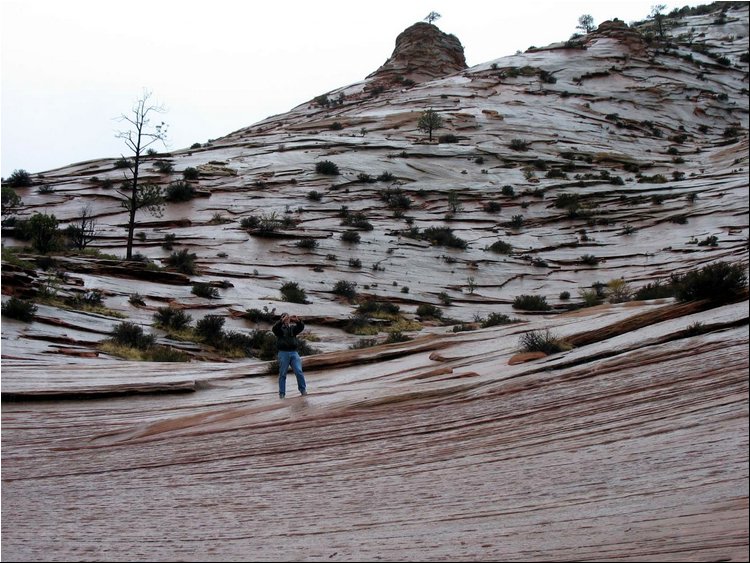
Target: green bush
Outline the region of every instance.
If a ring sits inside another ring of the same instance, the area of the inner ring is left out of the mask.
[[[165,258],[165,262],[170,266],[175,268],[179,271],[186,274],[191,275],[196,273],[196,268],[195,261],[197,257],[196,253],[191,253],[186,249],[179,250],[181,251],[171,253],[169,257]]]
[[[344,242],[353,243],[359,243],[361,239],[360,235],[357,231],[353,231],[349,230],[351,231],[346,231],[342,233],[341,238]]]
[[[551,309],[544,296],[536,296],[523,294],[515,298],[512,307],[515,309],[520,309],[534,311],[546,311]]]
[[[637,290],[634,295],[634,300],[647,300],[667,298],[673,297],[675,294],[675,288],[670,284],[662,284],[662,282],[657,280],[657,281],[649,283]]]
[[[338,280],[334,286],[332,292],[337,295],[345,297],[349,299],[354,299],[357,295],[355,287],[356,287],[356,282],[353,282],[345,280]]]
[[[30,174],[24,169],[15,169],[11,174],[3,183],[6,186],[11,188],[26,187],[30,186],[32,182]]]
[[[193,285],[191,291],[196,296],[210,299],[214,299],[219,298],[219,293],[217,288],[213,287],[208,283],[199,282],[194,284]]]
[[[439,136],[438,141],[440,143],[458,143],[459,140],[457,136],[453,134],[447,134]]]
[[[583,255],[582,255],[580,259],[582,263],[586,265],[595,266],[599,264],[600,260],[600,259],[593,255],[587,254]]]
[[[193,186],[184,181],[177,181],[169,184],[166,190],[165,200],[172,202],[182,202],[192,200],[195,196],[195,190]]]
[[[280,289],[281,294],[284,301],[303,304],[307,302],[305,290],[299,287],[299,285],[295,282],[287,282]]]
[[[507,315],[493,312],[488,315],[486,319],[481,319],[481,327],[484,328],[501,325],[516,323],[521,321],[518,319],[511,318]]]
[[[199,320],[196,324],[195,332],[201,339],[205,343],[215,346],[220,346],[224,338],[223,327],[226,319],[219,315],[206,315],[205,317]]]
[[[312,250],[318,247],[318,243],[315,239],[311,238],[307,238],[299,240],[295,243],[296,247],[307,250]]]
[[[180,309],[174,309],[170,307],[159,307],[153,317],[155,324],[160,327],[179,331],[188,327],[192,321],[192,317],[184,311]]]
[[[154,166],[157,170],[159,172],[163,174],[168,174],[173,172],[174,168],[172,163],[168,161],[158,160],[160,161],[155,162]]]
[[[441,310],[437,307],[433,305],[429,304],[420,304],[417,308],[416,313],[418,317],[423,318],[431,318],[438,319],[442,318],[443,314]]]
[[[188,167],[183,170],[183,178],[186,180],[197,180],[199,176],[199,173],[197,169],[193,167]]]
[[[673,275],[671,282],[675,289],[675,296],[680,301],[687,301],[707,299],[717,303],[725,303],[733,301],[742,293],[747,284],[747,275],[743,264],[732,264],[725,262],[717,262],[706,266],[698,270],[694,270],[682,275]]]
[[[386,344],[405,342],[412,340],[412,338],[406,335],[399,331],[393,331],[388,334],[388,336],[384,342]]]
[[[21,299],[14,296],[2,304],[2,316],[4,316],[26,322],[33,322],[38,307],[32,302]]]
[[[468,247],[468,242],[454,235],[452,229],[446,227],[442,227],[432,226],[434,227],[429,227],[422,232],[420,238],[427,240],[436,245],[445,246],[456,248],[465,249]]]
[[[513,249],[512,245],[504,241],[498,240],[492,244],[489,248],[490,251],[500,254],[504,254],[506,255],[511,254]]]
[[[328,175],[338,175],[340,174],[338,166],[333,162],[328,160],[324,160],[317,163],[315,168],[317,173]]]
[[[520,139],[512,139],[509,146],[512,150],[521,151],[529,151],[529,144],[527,141]]]
[[[149,349],[144,359],[155,362],[186,362],[190,361],[190,356],[186,353],[169,346],[155,345]]]
[[[341,225],[355,228],[367,231],[373,230],[373,225],[369,221],[367,217],[362,211],[351,214],[347,214],[342,218]],[[358,240],[353,242],[359,242]]]
[[[35,213],[29,220],[28,226],[32,241],[33,247],[40,253],[45,254],[60,247],[60,234],[58,230],[58,222],[54,215],[48,215],[40,213]]]
[[[543,352],[547,354],[551,354],[556,353],[570,349],[570,346],[552,333],[547,328],[543,331],[531,331],[522,335],[519,342],[522,350],[526,352]]]
[[[123,346],[144,350],[154,345],[155,341],[155,336],[151,334],[145,334],[142,327],[132,322],[122,322],[115,326],[111,334],[114,342]]]

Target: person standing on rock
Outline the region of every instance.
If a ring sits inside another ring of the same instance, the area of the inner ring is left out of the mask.
[[[299,391],[303,395],[307,394],[305,377],[302,368],[301,359],[298,352],[299,343],[297,336],[304,330],[305,326],[302,320],[297,316],[284,313],[271,329],[277,338],[278,359],[279,367],[279,397],[284,399],[286,390],[286,375],[290,364],[295,374]]]

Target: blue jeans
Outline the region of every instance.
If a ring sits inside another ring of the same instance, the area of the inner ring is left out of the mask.
[[[302,367],[301,359],[297,351],[278,351],[279,373],[279,393],[285,396],[286,386],[286,376],[290,363],[295,375],[300,393],[306,391],[306,384]]]

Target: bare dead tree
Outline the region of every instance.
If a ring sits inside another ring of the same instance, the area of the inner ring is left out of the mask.
[[[139,184],[139,171],[140,165],[145,156],[147,148],[159,141],[166,145],[167,126],[163,120],[160,124],[152,126],[149,119],[152,114],[166,112],[165,108],[160,105],[153,105],[150,101],[152,93],[144,90],[142,96],[136,101],[129,114],[122,114],[119,119],[129,124],[129,129],[117,132],[116,137],[124,140],[126,146],[133,154],[134,158],[132,162],[123,156],[131,175],[122,185],[121,189],[116,191],[123,197],[121,204],[129,213],[126,260],[130,260],[132,256],[132,251],[136,212],[140,209],[145,208],[154,215],[160,216],[163,210],[163,203],[164,199],[159,186],[154,184]]]
[[[96,235],[96,221],[94,218],[92,208],[90,204],[86,204],[82,209],[80,214],[75,221],[69,224],[66,230],[66,235],[70,241],[70,244],[75,248],[82,250],[86,248],[91,241],[93,241]]]

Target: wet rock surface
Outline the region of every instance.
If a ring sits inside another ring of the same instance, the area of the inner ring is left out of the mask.
[[[11,229],[3,229],[2,302],[16,296],[38,302],[33,323],[2,317],[2,460],[3,552],[7,560],[583,560],[741,560],[747,558],[748,293],[720,306],[665,298],[582,307],[584,292],[620,279],[632,290],[721,260],[748,266],[748,191],[747,6],[737,5],[717,24],[717,13],[684,17],[669,29],[675,45],[666,51],[620,21],[603,25],[571,49],[560,43],[464,69],[450,38],[434,69],[408,67],[419,44],[406,35],[387,64],[371,77],[206,144],[154,157],[172,163],[175,172],[161,175],[148,160],[144,177],[165,187],[192,167],[199,198],[166,205],[163,218],[139,215],[135,251],[144,257],[136,264],[123,261],[127,220],[112,184],[123,180],[112,159],[90,161],[43,173],[31,187],[17,189],[24,202],[19,218],[53,212],[65,227],[89,202],[98,226],[92,252],[40,257]],[[280,401],[268,360],[232,356],[204,342],[185,340],[155,325],[154,314],[165,305],[199,320],[210,314],[224,318],[226,329],[245,334],[268,329],[282,311],[294,311],[307,320],[306,338],[320,353],[303,358],[311,394],[298,398],[290,376],[287,400]],[[162,345],[183,351],[187,363],[123,360],[101,345],[124,319],[142,326]],[[542,357],[519,356],[523,335],[548,329],[571,346]],[[417,126],[419,115],[432,107],[445,121],[431,144]],[[537,312],[512,307],[519,295],[543,296],[551,308]],[[195,272],[186,274],[167,264],[171,253],[195,253]],[[280,289],[292,281],[306,291],[305,304],[283,301]],[[93,290],[101,291],[102,308],[85,310],[78,305]],[[327,160],[337,164],[339,175],[320,174],[315,165]],[[481,328],[486,320],[502,315],[519,322]],[[364,303],[366,332],[350,329]],[[192,293],[197,282],[217,290],[212,298]],[[391,333],[403,333],[414,339],[388,344]],[[343,281],[354,295],[335,292]]]

